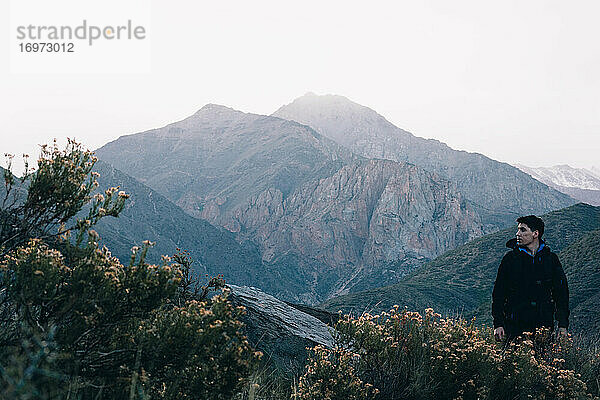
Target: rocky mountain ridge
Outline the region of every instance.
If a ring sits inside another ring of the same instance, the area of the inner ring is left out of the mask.
[[[305,181],[325,177],[338,170],[341,166],[357,157],[332,141],[317,134],[312,129],[293,122],[271,117],[240,112],[224,106],[209,104],[188,118],[161,128],[122,137],[101,147],[96,152],[101,159],[117,167],[166,196],[191,215],[210,219],[215,214],[225,213],[245,202],[248,197],[257,195],[267,189],[274,188],[287,195]]]
[[[326,297],[345,292],[354,287],[378,285],[398,281],[414,268],[438,254],[483,234],[480,218],[450,183],[415,166],[383,160],[369,160],[343,167],[331,177],[307,183],[286,198],[278,191],[268,190],[230,216],[229,222],[220,221],[233,232],[242,232],[243,237],[256,240],[266,262],[280,262],[280,257],[292,252],[297,256],[298,270],[303,271],[317,293],[322,293],[328,282],[335,282],[326,293]],[[315,265],[328,270],[314,269]],[[303,299],[313,303],[315,299]]]

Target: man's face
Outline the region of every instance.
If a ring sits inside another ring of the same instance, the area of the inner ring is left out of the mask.
[[[539,236],[539,232],[536,230],[532,232],[528,225],[519,222],[518,227],[516,234],[517,244],[521,246],[526,246],[532,243]]]

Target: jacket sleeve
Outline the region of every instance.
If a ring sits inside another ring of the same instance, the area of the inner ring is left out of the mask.
[[[492,294],[492,308],[493,324],[494,328],[500,327],[504,327],[504,306],[506,298],[507,278],[506,276],[508,260],[508,254],[503,257],[498,270]]]
[[[555,305],[555,317],[558,322],[558,327],[568,328],[569,324],[569,316],[570,312],[569,307],[569,291],[566,276],[558,257],[554,253],[553,272],[553,287],[552,294]]]

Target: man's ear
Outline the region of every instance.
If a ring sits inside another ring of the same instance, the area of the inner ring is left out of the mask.
[[[538,230],[534,230],[533,232],[532,230],[533,238],[535,239],[539,237],[539,232]]]

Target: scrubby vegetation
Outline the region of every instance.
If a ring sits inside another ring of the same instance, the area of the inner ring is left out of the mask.
[[[591,399],[600,396],[598,379],[600,372],[600,348],[578,348],[570,338],[555,340],[549,331],[540,331],[505,346],[494,342],[491,329],[477,327],[474,322],[461,319],[445,319],[428,308],[425,316],[395,307],[390,312],[356,318],[346,316],[337,324],[338,344],[335,349],[314,348],[305,373],[301,379],[299,399],[307,399],[414,399]]]
[[[4,186],[0,230],[0,398],[13,399],[120,399],[186,399],[229,399],[241,389],[258,357],[242,334],[239,316],[242,311],[228,302],[217,277],[203,287],[194,283],[185,254],[164,258],[161,265],[150,265],[144,260],[151,243],[146,242],[142,248],[133,248],[129,265],[124,265],[105,248],[100,248],[98,235],[91,229],[102,217],[119,215],[128,196],[116,188],[109,188],[103,193],[92,195],[97,186],[93,170],[94,156],[74,142],[70,142],[66,150],[45,147],[34,171],[27,170],[22,178],[14,177],[9,169],[4,171]],[[73,219],[83,207],[88,207],[86,218]],[[209,299],[206,295],[210,288],[223,292]]]

